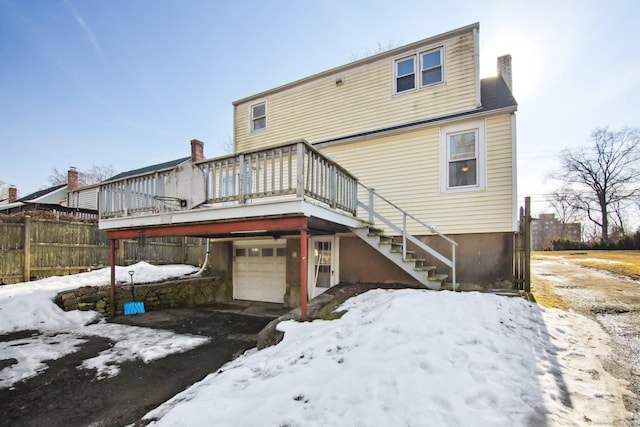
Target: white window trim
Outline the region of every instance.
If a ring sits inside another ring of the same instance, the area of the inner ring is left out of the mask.
[[[251,103],[248,108],[249,123],[248,124],[250,133],[256,132],[260,132],[266,130],[268,126],[268,106],[266,98],[258,101]],[[265,109],[265,116],[264,114],[265,121],[265,127],[258,129],[254,129],[254,125],[253,108],[260,105],[264,103]]]
[[[486,126],[484,120],[479,120],[460,123],[453,125],[440,128],[440,185],[442,193],[453,193],[485,190],[487,186],[486,135]],[[448,182],[449,178],[449,135],[459,133],[465,131],[477,131],[478,137],[476,143],[476,157],[477,183],[473,185],[450,187]]]
[[[393,95],[401,95],[435,87],[446,84],[447,79],[446,68],[446,56],[447,42],[419,49],[412,52],[406,52],[400,55],[393,57],[391,61],[392,73],[392,81]],[[442,80],[439,82],[426,85],[422,85],[422,55],[436,50],[440,50],[441,54]],[[413,57],[415,66],[414,73],[414,88],[408,90],[397,92],[397,63]]]
[[[445,80],[445,52],[444,45],[430,49],[424,50],[418,53],[419,59],[419,77],[420,88],[428,88],[444,84]],[[422,84],[423,60],[423,55],[429,53],[436,51],[440,51],[440,56],[441,64],[440,62],[441,74],[441,81],[425,85]]]
[[[418,90],[419,86],[417,81],[418,75],[418,69],[420,65],[419,59],[416,56],[416,52],[408,55],[404,55],[393,59],[392,63],[393,71],[393,94],[402,94],[414,92]],[[398,69],[397,64],[400,62],[412,58],[414,61],[414,73],[413,71],[414,79],[414,88],[398,92],[397,88],[397,79],[401,76],[398,76]]]

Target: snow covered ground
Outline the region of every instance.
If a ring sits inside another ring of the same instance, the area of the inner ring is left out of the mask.
[[[524,300],[487,294],[400,290],[374,290],[349,300],[339,308],[347,313],[335,321],[283,322],[278,326],[285,334],[282,343],[261,351],[251,350],[144,416],[158,426],[453,426],[545,426],[625,425],[628,415],[622,403],[625,385],[605,372],[600,361],[609,357],[608,337],[594,321],[577,314],[545,309]],[[63,312],[51,301],[58,291],[86,285],[103,285],[110,282],[107,269],[72,276],[58,277],[0,288],[0,335],[25,330],[38,330],[33,336],[0,342],[0,360],[13,359],[19,362],[0,370],[0,389],[47,368],[42,361],[59,358],[76,350],[86,336],[97,335],[117,341],[111,349],[83,362],[83,368],[95,368],[99,378],[118,374],[118,363],[133,359],[150,361],[178,351],[186,351],[205,342],[205,338],[107,323],[94,312]],[[188,265],[155,267],[142,263],[117,270],[118,281],[129,282],[127,271],[134,269],[137,284],[182,275],[196,270]]]
[[[0,360],[15,359],[15,363],[0,370],[0,388],[10,387],[16,382],[38,374],[47,368],[44,361],[57,359],[76,351],[86,340],[86,336],[99,336],[108,338],[116,342],[113,346],[96,357],[84,361],[82,368],[96,368],[98,378],[102,378],[117,375],[119,371],[118,364],[125,361],[137,359],[147,362],[161,358],[173,353],[186,351],[208,342],[208,338],[176,334],[172,332],[108,323],[98,313],[77,311],[65,312],[52,302],[58,292],[83,286],[101,286],[110,284],[110,269],[106,268],[71,276],[56,276],[37,281],[0,287],[0,335],[27,330],[37,331],[28,336],[8,341],[0,341]],[[130,282],[129,271],[134,271],[135,283],[147,283],[184,275],[196,271],[196,267],[184,265],[155,266],[141,262],[131,266],[116,268],[116,281],[121,282]]]
[[[598,358],[608,356],[608,338],[596,323],[580,315],[545,309],[521,299],[476,293],[460,293],[411,290],[374,290],[349,300],[339,309],[349,310],[340,320],[299,323],[290,321],[278,325],[285,334],[281,344],[259,351],[250,351],[144,416],[159,426],[457,426],[540,426],[625,425],[628,415],[621,401],[625,386],[605,372]]]

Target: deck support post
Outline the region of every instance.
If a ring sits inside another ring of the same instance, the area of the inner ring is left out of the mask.
[[[301,321],[307,321],[307,270],[308,248],[308,233],[306,229],[300,229],[300,262],[301,284],[300,296],[301,300]]]
[[[115,286],[116,276],[115,272],[116,254],[116,239],[109,239],[110,255],[110,286],[111,316],[115,316],[116,311],[115,300]]]

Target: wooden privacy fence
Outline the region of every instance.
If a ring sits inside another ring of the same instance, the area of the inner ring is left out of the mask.
[[[526,197],[524,207],[521,207],[519,212],[518,231],[514,236],[514,278],[519,290],[526,292],[530,292],[531,277],[530,270],[531,244],[531,202],[530,197]]]
[[[15,222],[0,222],[0,284],[11,284],[50,276],[74,274],[109,266],[109,245],[105,232],[99,230],[97,224],[37,219],[26,216]],[[204,239],[191,237],[166,237],[152,239],[120,240],[116,255],[116,264],[121,265],[128,265],[141,261],[145,261],[154,264],[167,264],[182,263],[200,266],[205,257]]]

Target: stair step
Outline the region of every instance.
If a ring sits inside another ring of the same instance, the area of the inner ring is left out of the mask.
[[[402,248],[398,249],[395,249],[393,248],[389,251],[392,253],[403,253],[403,252]],[[416,252],[415,251],[411,251],[407,250],[406,253],[406,255],[412,255]]]
[[[390,236],[379,236],[380,238],[380,242],[379,240],[378,244],[383,245],[402,245],[401,243],[397,243],[390,239],[394,239]],[[373,237],[377,237],[375,236],[370,236]]]
[[[423,271],[428,272],[437,270],[435,266],[422,266],[420,267],[415,267],[414,270],[417,271]]]
[[[442,282],[448,278],[448,275],[444,274],[435,274],[433,275],[429,275],[428,278],[429,281],[438,282]]]
[[[383,234],[384,233],[384,229],[377,228],[375,227],[370,226],[368,227],[367,227],[369,231],[368,234],[370,236],[378,236]]]

